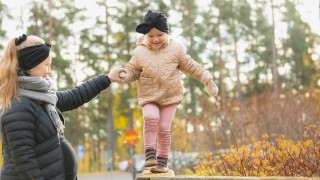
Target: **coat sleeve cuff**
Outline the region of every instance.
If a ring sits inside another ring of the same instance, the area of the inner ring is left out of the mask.
[[[110,78],[106,75],[104,76],[106,77],[109,84],[110,86],[111,82]]]

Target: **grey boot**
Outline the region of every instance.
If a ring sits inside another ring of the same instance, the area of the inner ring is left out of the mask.
[[[169,159],[165,158],[159,156],[158,155],[157,160],[158,163],[156,167],[150,169],[150,172],[155,173],[165,173],[169,171],[169,169],[167,165],[168,161],[168,160]]]
[[[146,149],[145,154],[146,158],[145,159],[144,167],[151,167],[157,165],[158,163],[156,159],[156,151],[153,149]]]

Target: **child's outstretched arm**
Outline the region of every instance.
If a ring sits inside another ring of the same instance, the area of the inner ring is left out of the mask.
[[[218,93],[218,89],[217,85],[213,82],[213,78],[209,71],[207,70],[198,63],[192,59],[190,55],[186,54],[182,48],[182,47],[178,50],[180,51],[180,55],[179,59],[180,61],[179,66],[179,70],[193,77],[201,82],[205,85],[205,89],[207,93],[211,96],[216,96]]]
[[[125,71],[120,73],[119,76],[124,82],[129,83],[127,82],[132,82],[138,80],[141,72],[141,68],[135,55],[133,53],[132,57],[125,67]]]

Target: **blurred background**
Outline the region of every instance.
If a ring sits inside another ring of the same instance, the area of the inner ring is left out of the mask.
[[[319,14],[319,1],[315,0],[156,0],[72,0],[68,1],[60,0],[0,0],[0,50],[1,54],[9,39],[24,34],[40,36],[52,45],[53,61],[53,77],[59,90],[73,87],[99,74],[107,74],[112,67],[123,66],[130,60],[132,51],[139,36],[135,31],[136,25],[140,23],[148,10],[161,11],[168,16],[169,35],[183,44],[188,54],[210,71],[220,89],[219,96],[215,98],[207,96],[203,84],[183,74],[182,82],[184,86],[184,98],[178,108],[172,127],[172,144],[170,158],[170,167],[178,174],[192,174],[198,155],[202,153],[216,151],[221,148],[228,148],[232,145],[248,144],[247,138],[260,139],[262,134],[269,133],[283,134],[287,138],[298,140],[303,138],[304,126],[319,122],[320,112],[320,56],[319,35],[320,31]],[[75,110],[65,113],[66,125],[65,133],[77,153],[79,162],[79,171],[83,173],[122,170],[140,172],[144,163],[143,136],[143,122],[141,109],[137,104],[137,82],[128,84],[114,84],[92,101]]]

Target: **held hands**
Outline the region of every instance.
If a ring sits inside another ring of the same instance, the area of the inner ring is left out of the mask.
[[[211,96],[216,96],[218,93],[218,89],[217,85],[212,81],[214,80],[212,80],[208,81],[205,85],[205,89],[207,93]]]
[[[125,78],[123,78],[122,79],[121,74],[125,74],[126,76],[127,72],[126,74],[126,69],[122,68],[115,68],[111,69],[108,75],[109,78],[111,82],[116,82],[121,83],[125,82]]]
[[[120,72],[119,77],[124,80],[126,79],[127,75],[127,73],[125,72]]]

